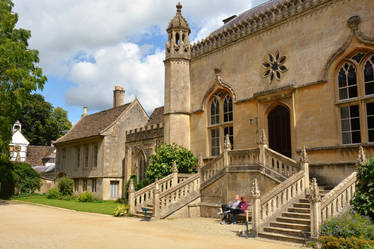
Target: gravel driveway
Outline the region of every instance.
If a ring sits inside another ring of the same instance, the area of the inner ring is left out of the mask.
[[[264,240],[240,238],[235,235],[237,231],[245,227],[241,225],[219,225],[218,220],[203,218],[181,219],[168,219],[156,221],[146,222],[136,218],[117,218],[105,215],[86,213],[56,208],[16,202],[8,202],[0,201],[0,249],[22,249],[42,248],[50,249],[75,248],[79,249],[124,248],[129,249],[136,248],[143,249],[154,248],[158,249],[201,248],[225,248],[282,249],[301,248],[290,244],[276,243]]]

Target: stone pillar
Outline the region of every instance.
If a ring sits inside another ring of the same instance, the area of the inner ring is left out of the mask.
[[[321,198],[316,178],[313,178],[311,183],[309,199],[311,206],[311,238],[314,239],[318,239],[322,220],[321,219]]]
[[[305,186],[304,184],[305,189],[305,193],[308,194],[309,194],[310,185],[309,176],[309,161],[305,146],[304,146],[302,150],[301,155],[299,162],[300,169],[303,170],[304,170],[304,180]]]
[[[133,180],[132,178],[130,181],[128,193],[129,209],[129,213],[133,215],[136,213],[135,206],[135,190]]]
[[[359,149],[359,150],[357,162],[357,166],[364,164],[367,162],[366,156],[364,150],[362,146],[360,144]]]
[[[253,232],[254,236],[257,236],[260,231],[261,227],[260,214],[261,203],[260,202],[260,192],[258,187],[257,178],[255,178],[252,183],[252,187],[250,191],[251,195],[252,209],[252,234]]]
[[[260,134],[259,143],[258,141],[259,147],[259,164],[264,167],[266,167],[266,160],[265,151],[268,146],[267,143],[267,139],[265,134],[265,130],[263,129],[262,129]],[[264,171],[264,168],[263,169]]]
[[[154,193],[154,197],[153,210],[155,219],[160,219],[160,190],[158,180],[156,180],[155,184]]]
[[[176,186],[178,183],[178,170],[177,166],[176,161],[173,161],[172,173],[173,175],[172,183],[172,187]]]
[[[201,168],[204,166],[203,157],[200,155],[198,159],[198,170],[197,168],[199,174],[200,172],[201,174]]]
[[[224,144],[223,158],[224,160],[224,166],[226,169],[227,171],[227,167],[228,169],[230,163],[229,161],[229,157],[228,152],[231,151],[231,143],[229,137],[228,133],[227,135],[226,133]]]

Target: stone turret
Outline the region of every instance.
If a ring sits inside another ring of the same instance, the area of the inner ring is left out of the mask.
[[[189,35],[191,31],[187,22],[181,12],[182,6],[179,2],[176,7],[177,11],[175,17],[171,20],[167,29],[168,35],[168,40],[166,44],[166,52],[164,64],[165,70],[164,119],[164,139],[166,143],[175,143],[190,149],[190,69],[191,47],[189,39]]]

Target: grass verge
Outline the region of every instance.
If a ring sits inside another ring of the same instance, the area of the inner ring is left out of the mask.
[[[44,196],[40,195],[31,195],[33,196],[21,197],[16,197],[12,199],[27,202],[47,205],[52,206],[69,209],[79,211],[112,215],[114,211],[119,204],[118,202],[112,201],[85,202],[80,202],[76,200],[64,200],[52,199],[48,199]]]

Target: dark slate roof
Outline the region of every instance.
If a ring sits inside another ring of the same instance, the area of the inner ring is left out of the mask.
[[[68,133],[56,141],[55,144],[83,138],[95,136],[99,135],[117,119],[127,108],[131,103],[127,103],[127,104],[117,107],[109,109],[96,113],[84,116],[78,121]]]
[[[164,108],[163,106],[161,107],[155,108],[151,115],[147,124],[148,125],[157,124],[159,123],[163,123],[164,119],[164,115],[163,117],[164,112]]]
[[[56,149],[52,146],[39,146],[29,145],[27,148],[26,163],[30,164],[32,166],[41,166],[43,165],[43,161],[42,159],[50,155]]]
[[[242,13],[235,18],[228,22],[212,33],[210,34],[212,35],[217,34],[221,32],[226,28],[231,28],[234,24],[238,24],[240,22],[249,19],[247,18],[252,18],[259,14],[264,12],[264,11],[268,10],[274,6],[285,3],[288,0],[270,0],[266,2],[248,10]]]

